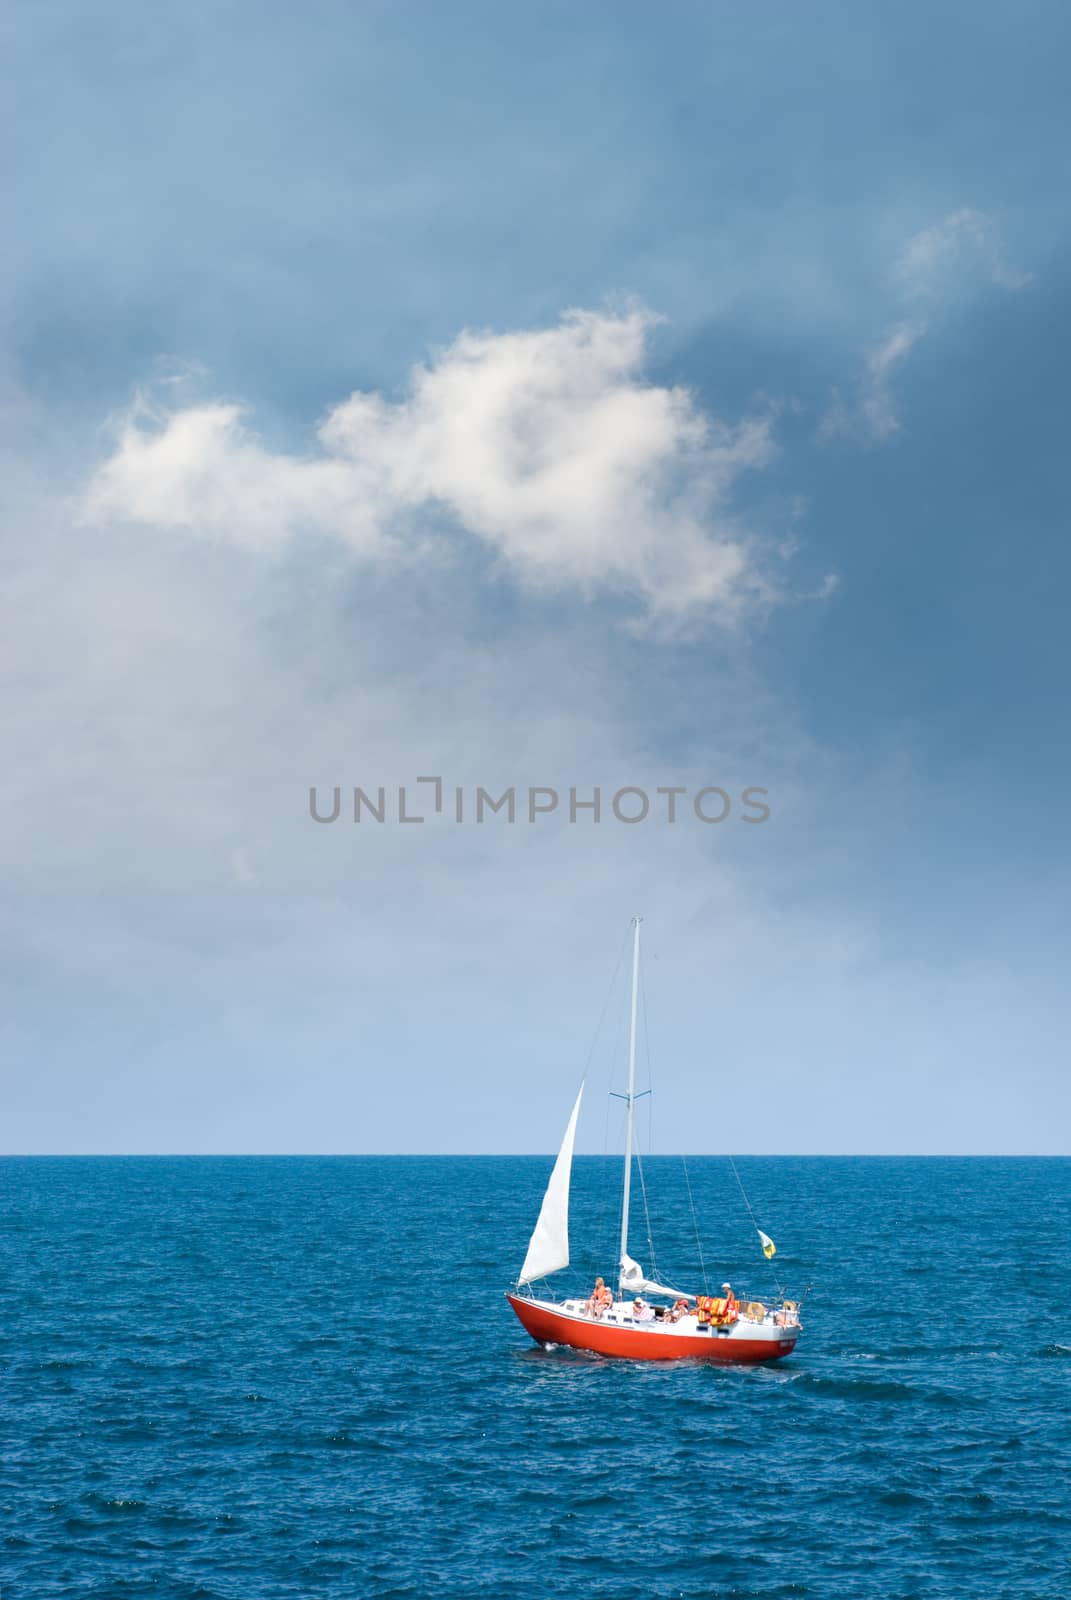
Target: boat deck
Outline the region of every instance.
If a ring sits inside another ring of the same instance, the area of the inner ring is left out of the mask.
[[[785,1323],[776,1321],[777,1313],[768,1309],[762,1321],[753,1321],[742,1314],[732,1323],[719,1326],[700,1323],[694,1312],[684,1314],[676,1321],[654,1317],[634,1317],[631,1301],[616,1301],[602,1316],[594,1317],[586,1310],[587,1302],[581,1299],[571,1299],[561,1302],[540,1301],[536,1303],[559,1314],[564,1314],[587,1325],[616,1326],[639,1329],[646,1333],[682,1337],[749,1338],[769,1338],[778,1340],[786,1337]],[[790,1325],[798,1335],[800,1325],[796,1322]]]

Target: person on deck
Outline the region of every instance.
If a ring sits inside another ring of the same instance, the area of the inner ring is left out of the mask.
[[[632,1313],[634,1320],[639,1321],[649,1321],[654,1319],[654,1309],[647,1303],[638,1297],[633,1300]]]
[[[613,1296],[602,1277],[597,1277],[592,1295],[586,1306],[587,1314],[595,1318],[603,1316],[613,1303]]]
[[[723,1315],[727,1322],[735,1321],[739,1313],[739,1307],[730,1283],[726,1282],[721,1285],[725,1301]]]
[[[671,1321],[676,1322],[689,1313],[691,1308],[688,1300],[682,1297],[676,1300],[668,1315]]]

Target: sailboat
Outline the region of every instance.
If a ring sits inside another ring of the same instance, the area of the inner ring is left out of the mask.
[[[641,918],[633,918],[632,982],[626,1105],[626,1139],[617,1292],[598,1287],[592,1298],[559,1300],[536,1294],[533,1286],[569,1266],[568,1207],[574,1144],[584,1087],[577,1094],[517,1283],[505,1296],[526,1331],[543,1347],[565,1346],[609,1357],[644,1360],[690,1360],[749,1365],[780,1359],[794,1350],[801,1331],[798,1302],[779,1296],[774,1303],[738,1298],[727,1283],[720,1297],[684,1292],[646,1277],[642,1266],[629,1255],[629,1222],[633,1157],[637,1012]],[[773,1241],[756,1226],[763,1252],[768,1258],[775,1252]]]

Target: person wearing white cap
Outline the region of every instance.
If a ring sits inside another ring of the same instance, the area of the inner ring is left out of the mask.
[[[721,1285],[725,1300],[724,1313],[726,1321],[735,1321],[738,1315],[738,1303],[735,1298],[730,1283],[726,1282]]]

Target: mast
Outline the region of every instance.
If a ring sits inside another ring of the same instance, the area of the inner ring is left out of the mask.
[[[640,931],[641,917],[633,917],[634,940],[633,950],[628,1092],[627,1097],[627,1120],[619,1271],[623,1269],[628,1256],[628,1232],[630,1197],[635,1087],[635,1065]]]

